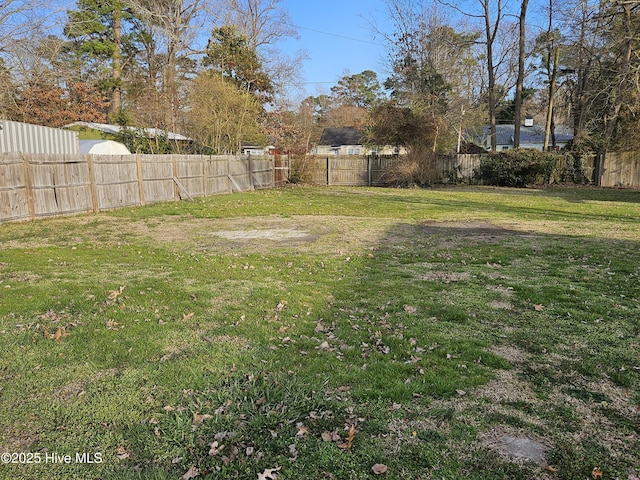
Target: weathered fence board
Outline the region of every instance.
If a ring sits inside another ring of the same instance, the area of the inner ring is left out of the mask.
[[[606,155],[603,167],[603,171],[600,181],[600,185],[604,187],[636,187],[640,186],[640,152],[614,152]]]
[[[30,219],[53,215],[106,210],[123,207],[202,196],[274,187],[273,160],[269,157],[192,156],[182,155],[50,155],[4,154],[0,156],[0,221]]]

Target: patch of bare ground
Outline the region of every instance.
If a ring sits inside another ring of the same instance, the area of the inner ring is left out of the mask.
[[[305,216],[283,217],[274,215],[262,217],[239,217],[227,219],[190,219],[178,221],[171,218],[150,226],[138,221],[134,230],[142,235],[147,236],[164,243],[193,243],[198,250],[211,253],[224,252],[240,248],[246,252],[263,251],[268,248],[288,247],[295,246],[298,251],[338,254],[379,246],[382,239],[386,238],[393,225],[392,220],[333,216]]]
[[[527,353],[522,350],[512,346],[504,345],[499,346],[494,346],[488,351],[506,359],[513,363],[519,363],[523,362],[528,361],[530,357],[528,353]]]
[[[546,454],[549,448],[544,439],[534,435],[529,431],[501,425],[479,434],[479,440],[482,445],[495,451],[506,460],[517,463],[534,462],[542,467],[546,466]]]
[[[498,309],[511,310],[513,309],[513,305],[509,302],[504,301],[500,300],[494,300],[490,302],[489,301],[489,306],[494,309]]]
[[[469,272],[458,272],[436,271],[430,271],[418,275],[417,278],[421,280],[430,281],[437,281],[446,283],[459,282],[467,280],[472,277]]]
[[[474,393],[475,396],[490,399],[493,403],[522,401],[523,402],[536,402],[536,395],[526,382],[519,380],[517,372],[510,370],[497,370],[496,377],[487,384],[477,389]]]
[[[504,296],[509,297],[513,295],[513,288],[511,287],[505,287],[501,285],[487,285],[486,288],[487,289],[494,292],[498,293]]]
[[[90,379],[76,379],[68,383],[58,390],[53,393],[52,398],[62,402],[66,402],[79,397],[85,395],[85,388],[89,383],[98,381],[108,376],[113,376],[119,371],[113,367],[112,369],[103,370],[99,371],[92,375]]]
[[[26,452],[31,451],[29,447],[38,441],[39,437],[39,432],[41,428],[36,424],[37,418],[33,415],[31,419],[26,419],[22,422],[7,426],[3,426],[3,435],[0,439],[0,452]]]

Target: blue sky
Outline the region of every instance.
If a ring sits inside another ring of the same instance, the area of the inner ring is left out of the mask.
[[[304,62],[304,71],[302,76],[305,81],[304,89],[308,95],[316,95],[329,92],[330,88],[345,74],[356,74],[366,70],[376,71],[381,82],[387,77],[384,62],[385,49],[381,42],[373,39],[373,31],[370,23],[372,18],[383,18],[382,11],[384,7],[382,0],[324,0],[320,1],[298,0],[282,0],[280,4],[287,12],[298,31],[300,39],[287,41],[279,46],[286,52],[292,53],[298,50],[306,50],[308,58]]]

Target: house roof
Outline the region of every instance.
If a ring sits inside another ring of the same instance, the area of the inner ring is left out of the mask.
[[[363,135],[362,132],[354,127],[341,127],[339,128],[325,128],[320,138],[319,145],[335,146],[334,147],[345,145],[362,145],[363,143],[362,139]]]
[[[520,130],[520,145],[536,145],[544,143],[545,129],[542,125],[535,125],[533,126],[522,126]],[[514,140],[515,126],[512,124],[502,124],[496,126],[496,145],[513,145]],[[565,143],[573,139],[573,136],[568,126],[555,126],[555,132],[556,142]],[[490,126],[484,126],[484,139],[489,138],[490,130]]]
[[[119,132],[124,128],[128,128],[118,125],[114,125],[91,122],[75,122],[64,127],[65,128],[78,126],[100,131],[111,134],[115,134]],[[159,136],[165,137],[169,140],[180,141],[187,141],[191,140],[190,138],[180,134],[172,132],[165,132],[164,130],[153,128],[141,128],[149,138],[155,138]],[[136,127],[127,127],[131,129]]]

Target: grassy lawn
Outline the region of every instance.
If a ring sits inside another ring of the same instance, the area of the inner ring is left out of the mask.
[[[417,190],[294,187],[142,207],[98,214],[0,225],[0,452],[2,456],[0,479],[400,479],[638,479],[640,471],[640,191],[584,189],[523,190],[480,188]]]

